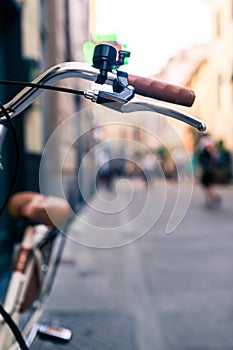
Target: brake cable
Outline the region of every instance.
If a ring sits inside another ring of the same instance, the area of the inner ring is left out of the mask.
[[[68,88],[57,86],[52,86],[50,85],[33,83],[20,81],[6,80],[0,80],[0,84],[5,85],[9,85],[26,87],[30,87],[40,89],[48,90],[57,91],[74,94],[79,95],[84,95],[84,91],[83,90],[79,90]]]
[[[4,320],[7,324],[11,330],[15,337],[19,345],[21,350],[29,350],[28,346],[27,346],[25,341],[23,338],[21,333],[19,329],[15,323],[12,318],[6,311],[0,303],[0,313],[2,316]]]

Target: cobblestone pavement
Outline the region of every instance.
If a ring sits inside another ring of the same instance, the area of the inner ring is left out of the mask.
[[[230,185],[220,188],[223,201],[220,210],[208,210],[204,208],[202,194],[198,186],[193,187],[190,205],[188,195],[180,201],[175,213],[178,217],[187,209],[183,219],[176,229],[167,235],[166,227],[177,197],[177,184],[167,184],[164,204],[160,209],[158,202],[163,200],[160,183],[154,183],[150,190],[152,199],[147,207],[147,212],[140,216],[148,198],[146,190],[142,183],[135,181],[134,192],[131,203],[126,205],[123,210],[116,210],[116,191],[102,193],[105,199],[104,210],[98,211],[99,198],[92,201],[93,208],[85,207],[79,219],[74,220],[66,245],[45,316],[50,320],[69,325],[74,331],[73,342],[62,347],[69,349],[93,349],[186,350],[233,350],[233,189]],[[126,204],[131,191],[126,183],[122,183],[118,189]],[[119,227],[120,243],[129,243],[113,249],[116,244],[116,234],[112,227]],[[179,189],[181,194],[190,193],[190,183],[184,183]],[[105,236],[111,249],[94,247],[103,245]],[[104,226],[106,235],[96,239]],[[153,225],[149,225],[154,213],[157,218]],[[50,349],[49,343],[45,342],[42,349]],[[147,226],[151,226],[147,233],[142,236]],[[141,220],[133,220],[139,216]]]

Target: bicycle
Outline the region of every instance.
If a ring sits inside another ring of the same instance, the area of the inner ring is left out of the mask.
[[[23,237],[21,243],[15,248],[14,257],[13,269],[4,303],[4,308],[15,322],[19,325],[24,335],[27,336],[29,332],[41,313],[51,288],[56,268],[58,264],[64,245],[64,236],[59,234],[58,227],[64,226],[68,220],[70,215],[70,210],[66,202],[59,198],[51,196],[42,196],[38,193],[28,192],[19,192],[12,196],[9,203],[9,211],[11,218],[17,221],[23,229]],[[14,339],[6,324],[1,319],[0,328],[0,349],[11,349],[14,344]],[[50,219],[52,214],[53,220]]]
[[[121,113],[129,113],[137,111],[149,111],[174,118],[190,125],[200,131],[205,131],[206,127],[202,121],[164,104],[150,100],[141,99],[136,99],[135,94],[162,101],[191,107],[195,99],[195,95],[192,90],[182,87],[152,79],[132,75],[118,69],[124,64],[125,57],[129,57],[130,53],[126,51],[120,50],[117,58],[117,50],[113,46],[106,44],[100,44],[95,47],[93,58],[93,67],[87,64],[75,62],[66,62],[52,67],[37,77],[32,83],[14,82],[10,82],[2,81],[2,83],[8,83],[27,86],[5,105],[0,105],[0,127],[1,145],[7,130],[7,124],[11,125],[11,120],[33,102],[43,89],[57,90],[81,95],[92,102],[103,105],[108,108],[113,109]],[[34,220],[38,223],[45,224],[46,234],[42,233],[38,242],[33,227],[29,224],[25,232],[25,235],[20,247],[21,252],[28,248],[33,254],[33,258],[30,264],[30,278],[36,278],[35,271],[35,266],[36,252],[46,245],[51,236],[53,244],[54,231],[57,232],[57,227],[68,219],[68,208],[63,202],[62,206],[65,214],[63,221],[57,225],[56,220],[57,216],[53,217],[54,213],[58,210],[58,205],[53,205],[51,213],[45,197],[45,204],[38,210],[28,216],[21,211],[22,203],[28,195],[33,202],[35,194],[23,193],[20,198],[20,194],[12,199],[9,206],[11,214],[18,220],[22,215]],[[71,77],[84,79],[102,85],[110,85],[111,91],[93,89],[84,91],[68,89],[51,85],[60,80]],[[35,288],[33,296],[29,298],[28,292],[33,290],[27,287],[27,283],[25,283],[26,288],[22,292],[17,314],[16,321],[19,313],[31,307],[32,301],[39,300],[42,295],[46,294],[41,292],[37,293]],[[18,333],[22,332],[24,337],[27,338],[28,346],[21,337],[21,349],[28,349],[29,343],[28,337],[40,316],[41,308],[38,308],[39,314],[34,313],[35,318],[31,317],[31,322],[27,322],[25,329],[19,331],[20,325],[16,326]],[[12,304],[15,304],[16,295],[11,295],[4,304],[6,309],[12,313]],[[9,349],[9,342],[2,350],[15,349],[18,344],[14,344]],[[45,279],[44,286],[41,290],[48,288],[48,283]],[[20,261],[20,255],[19,253],[16,266]],[[57,264],[52,263],[51,267]],[[4,307],[1,313],[4,314]],[[36,224],[36,229],[40,230]],[[13,290],[10,285],[9,290]],[[3,326],[5,332],[6,325]],[[12,335],[8,336],[13,339]],[[8,197],[5,202],[7,204]],[[34,337],[38,329],[36,329]]]

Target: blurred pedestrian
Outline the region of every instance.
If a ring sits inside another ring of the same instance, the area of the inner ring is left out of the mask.
[[[106,186],[107,189],[111,189],[112,185],[112,176],[110,166],[110,158],[106,150],[99,148],[98,147],[95,151],[95,155],[97,171],[96,181],[97,185],[101,184],[105,186]]]
[[[147,152],[143,157],[140,163],[143,173],[143,178],[147,185],[153,182],[153,181],[155,177],[155,173],[157,162],[157,160],[155,156],[152,152]]]
[[[217,171],[219,158],[219,153],[210,135],[206,133],[201,135],[197,144],[198,164],[201,172],[200,176],[200,180],[203,190],[204,190],[205,202],[206,207],[211,209],[219,207],[221,202],[221,198],[216,191],[215,184],[215,176]]]
[[[225,145],[225,144],[223,140],[220,140],[216,145],[217,148],[219,153],[218,171],[217,178],[217,182],[222,183],[230,183],[232,179],[232,162],[231,153]]]

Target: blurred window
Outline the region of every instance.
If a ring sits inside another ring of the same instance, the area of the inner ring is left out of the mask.
[[[221,16],[220,12],[217,12],[216,15],[216,35],[218,38],[221,34]]]
[[[221,107],[222,103],[221,103],[222,87],[223,80],[221,74],[218,74],[217,81],[217,104],[219,108]]]

